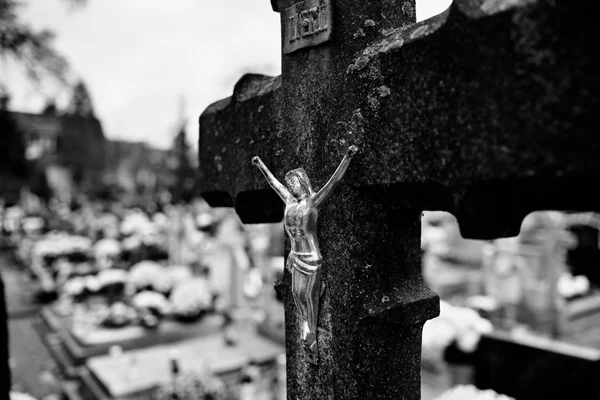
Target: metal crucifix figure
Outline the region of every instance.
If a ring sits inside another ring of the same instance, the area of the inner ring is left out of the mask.
[[[292,274],[292,292],[295,303],[302,319],[302,339],[306,346],[308,359],[315,364],[317,357],[317,329],[319,302],[321,291],[321,273],[322,259],[316,234],[318,213],[319,209],[325,200],[329,197],[344,175],[352,158],[358,150],[356,146],[352,145],[348,149],[340,164],[328,182],[316,194],[313,190],[306,172],[303,168],[294,169],[288,172],[285,177],[287,188],[276,179],[259,157],[253,157],[252,163],[258,167],[264,175],[271,186],[286,204],[284,215],[284,227],[291,240],[291,250],[287,260],[286,267]]]

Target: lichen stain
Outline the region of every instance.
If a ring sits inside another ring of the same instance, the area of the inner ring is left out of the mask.
[[[382,98],[389,96],[391,93],[391,91],[389,87],[385,85],[383,85],[378,88],[379,96]]]
[[[368,103],[372,110],[374,110],[374,111],[378,109],[380,105],[380,102],[378,98],[372,94],[369,94],[367,98]]]
[[[223,168],[222,163],[222,157],[219,155],[215,155],[214,158],[215,164],[218,172],[221,172]]]
[[[405,44],[412,41],[419,40],[428,35],[434,32],[442,26],[447,20],[449,13],[449,8],[446,11],[434,17],[416,24],[409,25],[391,32],[387,31],[381,33],[385,36],[381,41],[367,46],[346,69],[346,74],[350,74],[363,69],[375,58],[377,58],[379,54],[388,52],[388,51],[402,47]]]
[[[374,21],[370,19],[369,19],[365,21],[364,24],[365,27],[374,27],[376,25],[375,21]]]
[[[402,12],[409,16],[413,16],[415,12],[415,10],[411,2],[404,2],[402,6]]]
[[[356,39],[360,37],[365,37],[366,35],[363,30],[364,29],[360,28],[353,34],[353,38]]]

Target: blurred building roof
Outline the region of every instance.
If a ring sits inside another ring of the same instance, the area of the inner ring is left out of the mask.
[[[18,125],[21,130],[28,134],[32,135],[56,138],[59,136],[61,129],[61,119],[58,115],[52,114],[36,114],[20,112],[10,112],[10,113]]]
[[[105,163],[105,136],[100,121],[93,116],[57,113],[55,108],[47,108],[46,111],[38,114],[12,111],[8,112],[17,124],[19,130],[23,132],[27,150],[34,150],[35,159],[39,160],[44,168],[52,164],[58,164],[68,168],[75,180],[90,185],[101,177]]]

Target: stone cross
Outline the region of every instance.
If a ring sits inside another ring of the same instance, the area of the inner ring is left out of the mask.
[[[600,167],[597,108],[599,102],[598,43],[590,2],[572,7],[567,0],[457,0],[443,14],[415,24],[415,0],[272,0],[274,10],[281,14],[282,76],[275,77],[247,74],[238,81],[231,96],[208,107],[200,118],[200,162],[202,195],[213,206],[234,207],[244,223],[281,222],[284,204],[250,162],[258,154],[279,181],[292,168],[304,167],[315,187],[322,187],[351,143],[360,149],[336,191],[321,210],[317,232],[323,260],[323,286],[318,323],[318,363],[309,363],[300,339],[300,324],[290,290],[290,272],[286,272],[277,287],[286,303],[286,344],[289,399],[420,399],[420,338],[423,323],[439,313],[438,297],[425,286],[421,274],[420,219],[422,210],[445,210],[456,214],[464,237],[491,238],[516,235],[524,215],[536,209],[598,209],[600,198],[594,191]]]

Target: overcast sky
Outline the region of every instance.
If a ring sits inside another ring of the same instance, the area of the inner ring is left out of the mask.
[[[65,0],[30,0],[22,12],[23,20],[38,28],[48,28],[56,32],[56,47],[69,61],[74,72],[84,80],[90,89],[96,112],[103,125],[107,137],[138,141],[145,140],[156,146],[164,148],[170,145],[180,113],[180,99],[185,98],[189,140],[195,144],[197,137],[197,118],[210,103],[230,95],[234,84],[242,73],[249,71],[272,75],[280,74],[280,38],[279,15],[272,11],[269,0],[91,0],[86,7],[75,11],[65,4]],[[13,97],[11,107],[19,111],[39,112],[47,98],[65,99],[65,93],[51,87],[35,88],[26,83],[19,72],[5,66],[3,74]],[[417,0],[417,20],[423,20],[444,10],[451,0]]]

